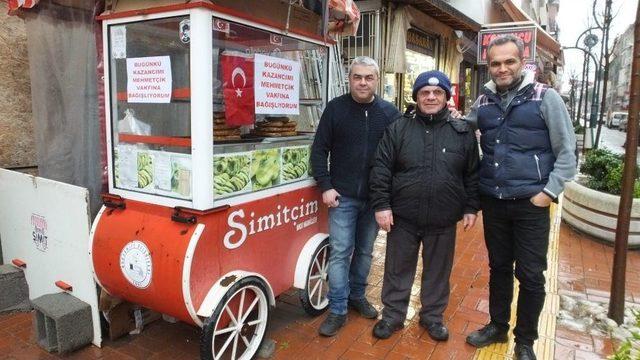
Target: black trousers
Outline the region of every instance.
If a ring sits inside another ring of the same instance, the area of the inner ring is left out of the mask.
[[[545,298],[545,280],[543,272],[547,267],[547,256],[549,239],[550,217],[549,208],[536,207],[527,199],[503,200],[482,196],[483,221],[486,246],[488,250],[490,270],[490,310],[491,322],[507,330],[513,295],[513,279],[515,262],[515,276],[520,283],[518,296],[516,325],[514,329],[515,342],[530,345],[538,338],[538,322]]]
[[[421,243],[423,247],[422,254],[423,267],[420,294],[421,303],[420,320],[427,323],[436,322],[442,322],[443,313],[447,306],[450,292],[449,281],[454,255],[456,231],[455,225],[441,229],[421,231],[409,231],[401,226],[395,225],[387,236],[386,254],[382,293],[382,302],[384,306],[381,318],[393,324],[402,324],[406,318],[408,305],[416,269],[418,254]]]

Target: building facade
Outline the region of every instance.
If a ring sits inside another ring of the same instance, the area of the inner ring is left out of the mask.
[[[615,39],[612,51],[612,59],[610,63],[607,98],[607,112],[621,111],[628,110],[629,102],[629,90],[631,78],[631,68],[633,56],[634,28],[632,24],[620,35]]]
[[[558,87],[560,83],[557,75],[561,73],[562,57],[561,48],[557,41],[558,27],[555,20],[559,7],[559,0],[523,0],[519,2],[512,0],[367,0],[355,1],[361,12],[361,20],[356,36],[345,36],[338,40],[338,52],[345,68],[352,59],[360,55],[371,56],[380,63],[382,71],[379,92],[383,98],[394,103],[402,112],[411,102],[411,87],[416,76],[423,71],[437,69],[447,74],[454,85],[454,101],[457,108],[464,112],[468,111],[488,77],[486,66],[479,63],[477,56],[478,32],[484,28],[498,28],[526,24],[536,27],[537,32],[535,68],[538,74],[538,80]]]

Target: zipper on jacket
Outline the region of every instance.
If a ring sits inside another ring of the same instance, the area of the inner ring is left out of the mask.
[[[368,110],[365,110],[365,130],[364,143],[363,170],[363,174],[368,177],[368,175],[366,171],[367,170],[367,166],[368,140],[368,134],[369,130],[368,117]],[[361,195],[362,187],[365,178],[364,177],[359,181],[357,193],[359,197]]]
[[[534,154],[534,158],[536,162],[536,166],[538,174],[539,180],[540,181],[542,180],[540,167],[539,162],[539,156],[536,154]]]

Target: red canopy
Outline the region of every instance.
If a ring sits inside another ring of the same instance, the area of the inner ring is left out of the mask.
[[[38,0],[8,0],[8,5],[9,11],[14,11],[21,7],[26,8],[33,8],[40,1]]]
[[[360,11],[353,0],[329,0],[329,32],[333,34],[341,34],[354,36],[356,35],[360,19]]]

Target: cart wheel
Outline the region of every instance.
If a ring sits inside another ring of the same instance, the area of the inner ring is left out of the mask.
[[[210,318],[205,321],[201,335],[200,348],[201,358],[209,360],[228,359],[232,360],[241,359],[252,359],[259,349],[264,337],[268,322],[269,307],[266,287],[260,279],[250,277],[241,280],[232,286],[224,296]]]
[[[325,239],[317,248],[312,258],[309,269],[306,281],[306,285],[304,289],[299,290],[299,296],[302,306],[306,313],[312,316],[317,316],[325,312],[329,304],[327,296],[328,290],[328,264],[330,248],[328,239]]]

